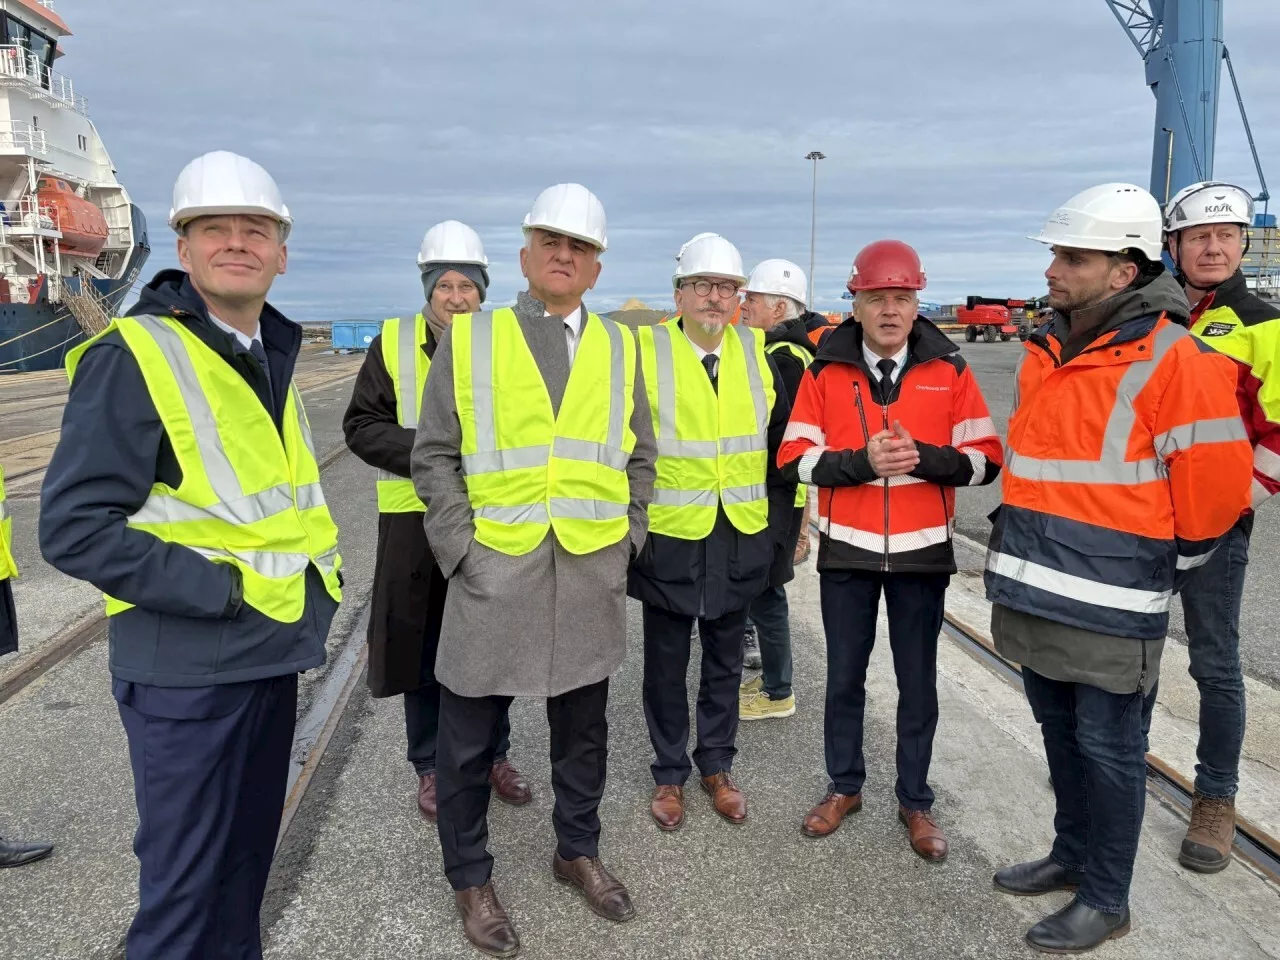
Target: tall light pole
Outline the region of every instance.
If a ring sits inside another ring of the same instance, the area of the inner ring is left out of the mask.
[[[813,180],[811,226],[811,251],[809,275],[808,300],[807,306],[812,311],[814,302],[814,277],[816,250],[816,189],[818,161],[825,159],[825,154],[816,150],[807,154],[805,159],[813,161]]]

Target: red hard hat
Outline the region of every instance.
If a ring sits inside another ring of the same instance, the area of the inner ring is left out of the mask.
[[[895,240],[880,240],[867,245],[857,255],[847,287],[851,293],[876,289],[895,288],[922,290],[926,285],[926,278],[918,255],[912,247],[905,243]]]

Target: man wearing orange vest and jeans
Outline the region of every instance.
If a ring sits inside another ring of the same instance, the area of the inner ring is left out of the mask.
[[[1139,186],[1108,184],[1083,191],[1054,212],[1036,240],[1051,246],[1054,259],[1046,272],[1053,317],[1030,336],[1016,374],[1015,408],[1009,424],[1002,504],[995,516],[985,577],[997,650],[1020,665],[1026,694],[1043,736],[1057,805],[1055,842],[1047,858],[1002,869],[994,877],[996,889],[1022,897],[1075,889],[1071,903],[1028,930],[1027,943],[1043,952],[1080,953],[1130,930],[1128,898],[1146,798],[1143,723],[1158,676],[1172,595],[1189,571],[1204,563],[1249,503],[1253,454],[1236,404],[1234,364],[1187,333],[1187,301],[1160,261],[1162,214],[1154,198]]]
[[[898,684],[896,797],[913,852],[934,863],[947,857],[948,844],[932,813],[934,794],[927,781],[938,714],[936,663],[944,595],[955,566],[952,544],[955,488],[991,483],[1000,470],[1001,444],[976,380],[951,340],[918,313],[918,291],[925,287],[925,275],[915,250],[898,240],[873,242],[858,254],[849,287],[855,296],[854,316],[825,338],[814,363],[803,377],[778,459],[788,480],[819,486],[820,541],[817,563],[828,658],[824,742],[830,784],[827,794],[806,816],[801,829],[807,837],[827,837],[862,806],[865,678],[875,639],[880,595],[885,595],[893,660]]]

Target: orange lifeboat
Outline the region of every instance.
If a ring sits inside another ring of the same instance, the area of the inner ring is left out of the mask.
[[[74,190],[66,181],[56,177],[44,176],[39,179],[37,194],[39,205],[48,209],[55,227],[62,232],[61,248],[64,253],[91,258],[97,257],[107,241],[108,229],[105,217],[101,210],[90,201],[76,195]]]

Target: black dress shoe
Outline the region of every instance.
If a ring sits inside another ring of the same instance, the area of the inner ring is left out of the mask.
[[[1073,891],[1083,882],[1084,874],[1068,870],[1051,858],[1047,857],[1040,860],[1013,865],[999,870],[993,877],[994,887],[1001,892],[1017,896],[1031,897],[1062,890]]]
[[[54,851],[54,845],[47,843],[37,843],[11,840],[0,837],[0,868],[20,866],[46,858]]]
[[[1026,941],[1033,948],[1043,953],[1064,954],[1084,953],[1109,940],[1125,936],[1130,930],[1130,913],[1127,906],[1121,914],[1107,914],[1084,905],[1074,899],[1069,905],[1033,926],[1026,935]]]

